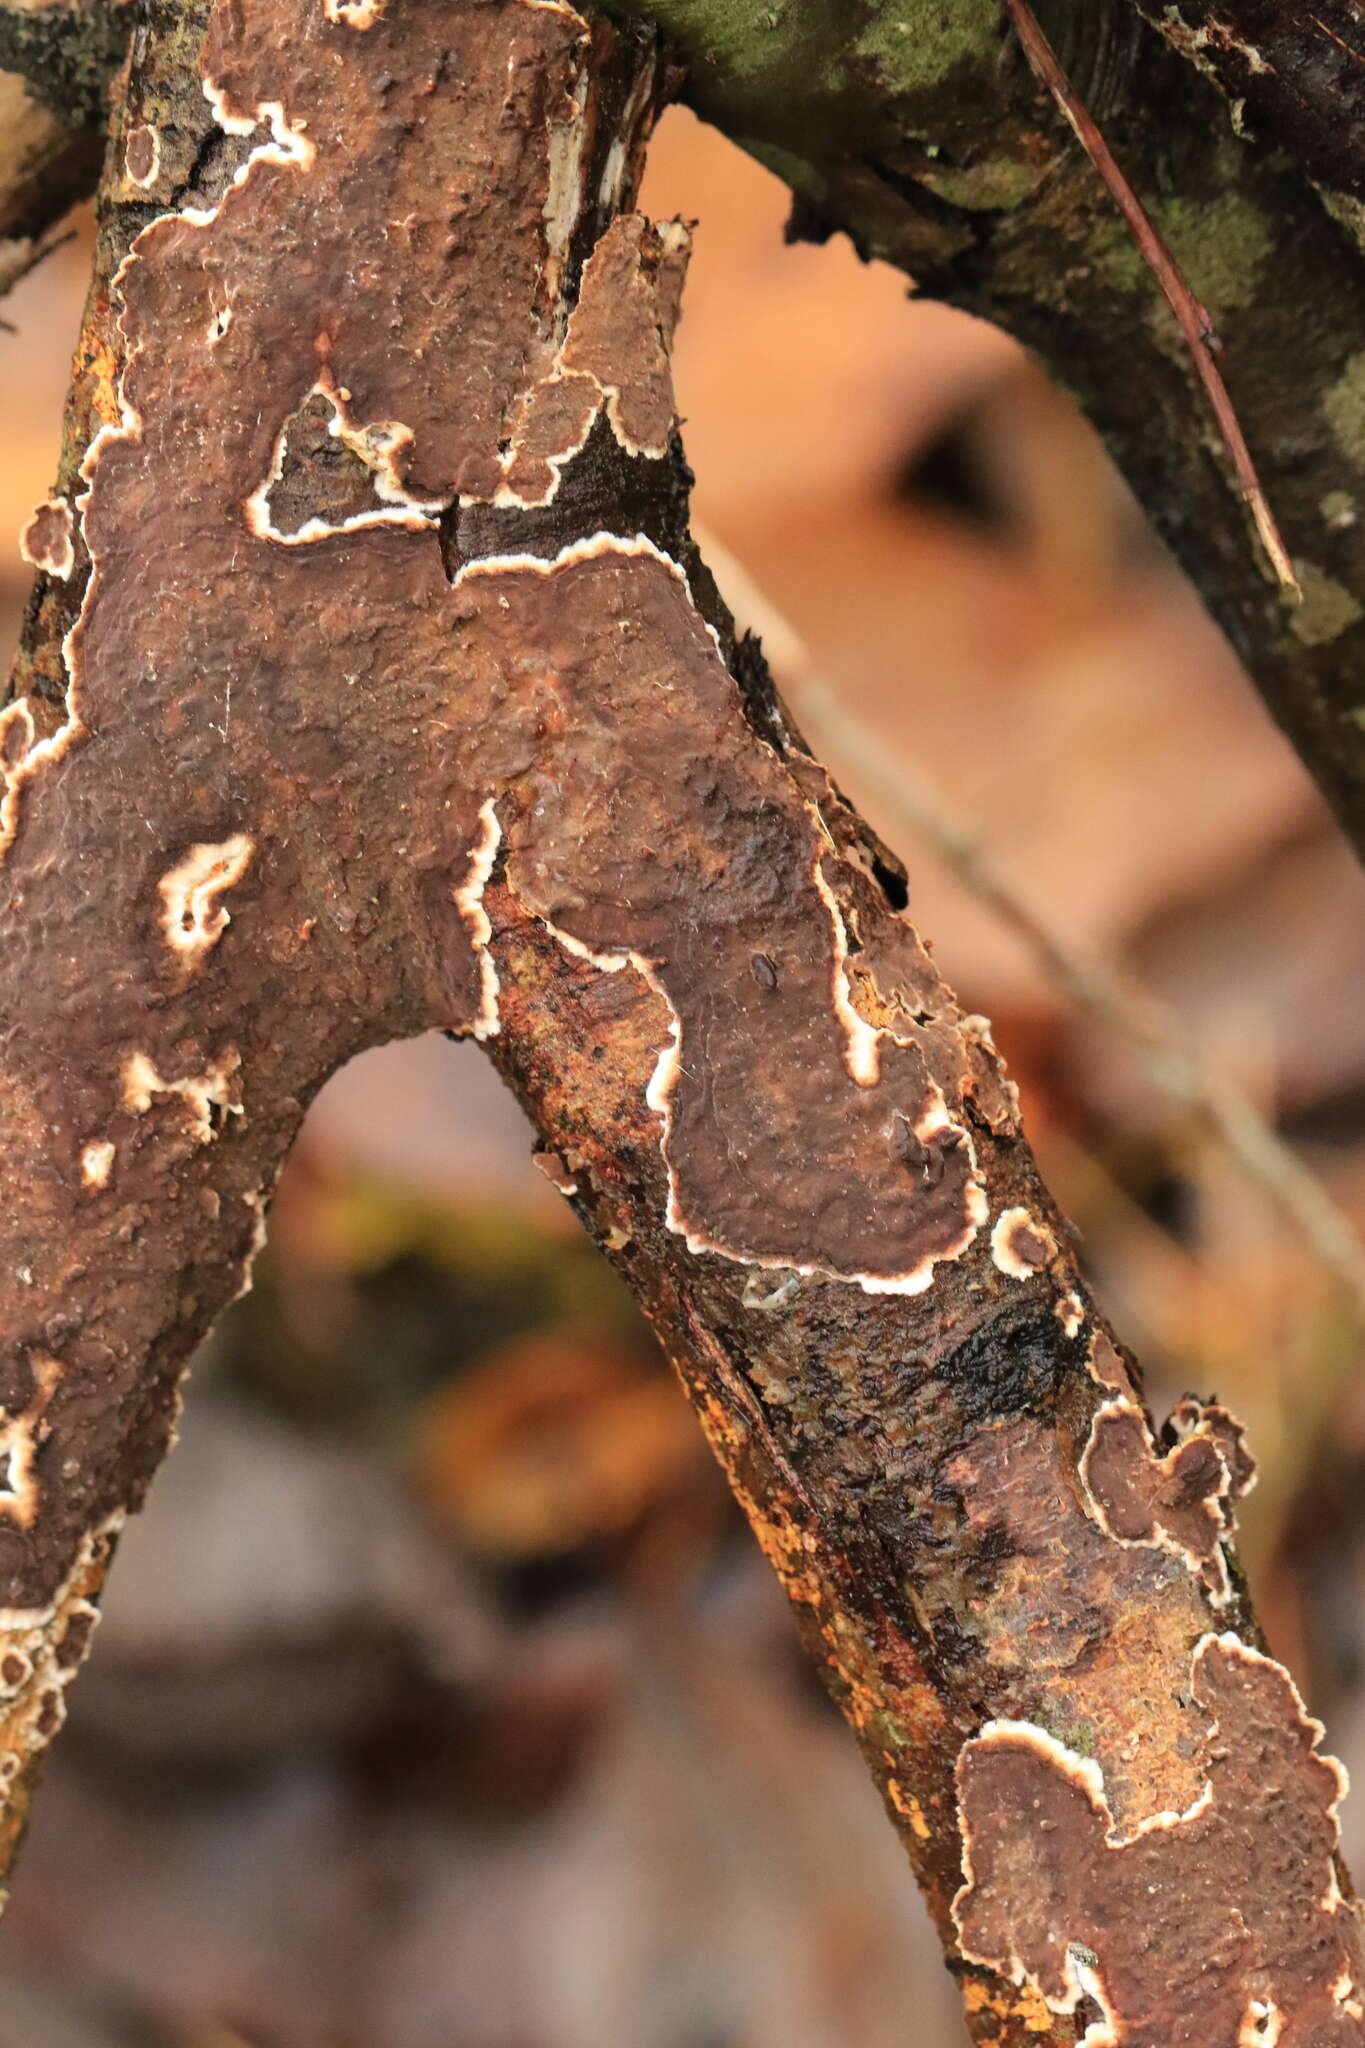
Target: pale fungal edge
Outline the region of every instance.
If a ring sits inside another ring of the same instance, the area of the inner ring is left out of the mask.
[[[48,1627],[69,1604],[73,1587],[78,1577],[88,1568],[96,1545],[121,1531],[126,1521],[126,1510],[118,1508],[82,1538],[75,1561],[51,1601],[39,1608],[0,1608],[0,1639],[10,1634],[25,1634]],[[22,1653],[32,1657],[33,1649],[24,1645]],[[0,1641],[0,1655],[10,1646]]]
[[[64,495],[58,494],[44,500],[33,510],[20,532],[18,542],[21,559],[29,566],[63,581],[70,577],[75,563],[75,521],[71,505]],[[63,524],[63,547],[59,556],[35,553],[29,543],[29,534],[44,512],[60,513]]]
[[[1124,1548],[1160,1550],[1182,1562],[1191,1575],[1202,1580],[1205,1572],[1216,1573],[1217,1585],[1204,1585],[1211,1605],[1217,1609],[1229,1605],[1234,1595],[1224,1547],[1229,1538],[1214,1502],[1232,1500],[1233,1473],[1221,1444],[1209,1436],[1222,1472],[1222,1481],[1217,1491],[1199,1502],[1215,1538],[1215,1550],[1209,1558],[1201,1558],[1154,1522],[1152,1537],[1123,1537],[1113,1529],[1105,1506],[1090,1484],[1089,1467],[1102,1420],[1132,1415],[1139,1419],[1147,1452],[1159,1466],[1197,1432],[1191,1429],[1163,1458],[1143,1409],[1126,1396],[1121,1395],[1099,1404],[1092,1417],[1090,1431],[1077,1466],[1077,1474],[1089,1512],[1109,1540]]]
[[[473,1023],[451,1027],[459,1036],[471,1036],[481,1043],[500,1031],[499,997],[501,984],[491,949],[492,925],[482,900],[496,862],[503,836],[493,797],[487,797],[478,812],[480,832],[469,852],[469,867],[465,881],[451,893],[458,912],[468,926],[480,976],[480,1007]]]
[[[1057,1252],[1056,1238],[1047,1223],[1023,1206],[1017,1205],[1002,1211],[991,1232],[990,1245],[992,1261],[1002,1274],[1023,1282],[1044,1271]],[[1030,1264],[1016,1253],[1007,1241],[1012,1232],[1021,1226],[1025,1227],[1047,1246],[1047,1255],[1038,1265]]]
[[[499,459],[501,479],[490,501],[462,494],[459,501],[463,509],[488,502],[496,509],[544,509],[556,500],[566,466],[583,450],[599,418],[605,416],[616,442],[629,457],[660,461],[669,453],[670,436],[657,443],[637,442],[628,432],[621,417],[622,384],[602,379],[595,371],[565,361],[565,352],[573,340],[573,311],[568,316],[567,332],[545,374],[517,395],[521,402],[531,402],[537,393],[569,378],[580,379],[597,393],[578,439],[565,447],[537,458],[551,471],[551,481],[541,494],[525,495],[506,481],[523,451],[515,441]],[[690,246],[690,237],[683,223],[676,221],[647,223],[669,254]],[[580,295],[581,304],[597,248],[587,258]]]
[[[241,883],[255,853],[255,841],[249,834],[238,832],[219,842],[197,842],[157,883],[162,902],[161,928],[169,950],[181,956],[186,967],[193,968],[217,945],[232,916],[218,899]]]
[[[1082,1791],[1105,1822],[1105,1846],[1118,1852],[1146,1834],[1175,1828],[1198,1818],[1212,1803],[1213,1788],[1210,1780],[1183,1813],[1167,1809],[1148,1816],[1122,1835],[1115,1832],[1101,1764],[1071,1749],[1043,1727],[1023,1720],[989,1720],[962,1746],[957,1767],[976,1745],[1009,1743],[1032,1749]],[[1191,1684],[1195,1682],[1200,1663],[1212,1645],[1246,1665],[1272,1668],[1286,1685],[1302,1731],[1308,1738],[1307,1755],[1330,1771],[1338,1788],[1325,1807],[1335,1833],[1322,1909],[1332,1914],[1351,1910],[1338,1885],[1333,1857],[1340,1844],[1340,1805],[1349,1792],[1349,1774],[1338,1758],[1318,1748],[1326,1734],[1324,1724],[1309,1712],[1291,1672],[1277,1660],[1245,1643],[1234,1631],[1208,1632],[1199,1639],[1191,1656]],[[1031,1985],[1053,2012],[1073,2013],[1084,1995],[1095,1999],[1104,2017],[1089,2028],[1077,2048],[1117,2048],[1121,2038],[1112,2032],[1116,2014],[1104,1995],[1102,1977],[1075,1954],[1080,1944],[1069,1944],[1066,1954],[1067,1995],[1060,2004],[1047,1996],[1014,1953],[1007,1974],[1015,1986]],[[962,1883],[949,1905],[963,1959],[992,1971],[999,1969],[999,1958],[972,1950],[963,1937],[959,1911],[975,1888],[970,1832],[961,1828]],[[1337,2003],[1343,2003],[1340,1977],[1332,1990]],[[1255,2048],[1264,2048],[1270,2037],[1261,2034]],[[1355,1987],[1346,1984],[1345,1996]]]

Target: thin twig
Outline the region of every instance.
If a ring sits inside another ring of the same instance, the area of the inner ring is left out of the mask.
[[[1051,93],[1127,223],[1142,256],[1152,272],[1183,331],[1233,465],[1241,491],[1280,583],[1298,599],[1302,594],[1294,567],[1267,501],[1229,394],[1214,359],[1221,347],[1208,310],[1202,305],[1114,158],[1092,117],[1078,98],[1027,0],[1003,0],[1030,66],[1039,82]]]
[[[1023,898],[987,850],[979,827],[957,814],[941,794],[911,776],[887,749],[886,739],[853,714],[817,673],[801,637],[723,545],[697,531],[703,553],[739,618],[762,636],[766,654],[799,721],[809,720],[825,750],[931,848],[974,898],[1024,941],[1051,981],[1073,1001],[1134,1047],[1153,1083],[1169,1099],[1203,1118],[1231,1155],[1264,1190],[1365,1319],[1365,1251],[1349,1219],[1320,1181],[1276,1134],[1241,1090],[1208,1067],[1187,1045],[1181,1024],[1148,990],[1059,934]]]

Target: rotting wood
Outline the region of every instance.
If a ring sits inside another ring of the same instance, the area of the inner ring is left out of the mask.
[[[1165,1959],[1182,1925],[1205,1925],[1210,1871],[1245,1933],[1204,1953],[1203,2008],[1289,2042],[1362,2042],[1358,1927],[1334,1869],[1336,1777],[1280,1668],[1264,1661],[1225,1538],[1247,1472],[1233,1424],[1195,1401],[1149,1436],[1132,1372],[1084,1291],[1065,1223],[1040,1186],[985,1022],[961,1014],[904,915],[904,878],[790,730],[752,644],[737,645],[691,542],[668,366],[687,236],[626,212],[660,87],[648,37],[585,24],[563,0],[218,0],[153,15],[119,99],[103,193],[99,266],[76,368],[62,476],[29,544],[43,565],[0,742],[4,762],[3,1377],[1,1843],[11,1854],[114,1539],[175,1433],[180,1373],[212,1317],[246,1281],[273,1183],[311,1094],[362,1046],[435,1026],[479,1037],[526,1102],[584,1223],[628,1278],[660,1332],[884,1795],[943,1934],[975,2039],[1004,2047],[1071,2042],[1104,2012],[1133,2041],[1171,2009]],[[1144,1921],[1042,1885],[1059,1861],[1054,1821],[1126,1900],[1138,1841],[1160,1856],[1161,1894]],[[1296,1821],[1292,1854],[1266,1787],[1270,1750]],[[1024,1902],[1051,1900],[1043,1937]]]

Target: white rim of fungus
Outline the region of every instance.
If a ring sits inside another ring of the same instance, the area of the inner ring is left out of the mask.
[[[129,134],[125,148],[125,175],[129,183],[142,190],[147,190],[156,182],[161,166],[161,148],[159,131],[153,126],[144,123],[134,128]],[[150,137],[152,152],[151,165],[146,174],[140,177],[134,174],[129,166],[128,157],[133,140],[141,134]]]
[[[275,436],[269,472],[241,504],[246,524],[255,537],[285,546],[306,545],[341,534],[381,526],[395,526],[417,532],[437,529],[448,500],[421,500],[405,491],[395,464],[399,451],[413,442],[413,430],[402,422],[376,421],[359,428],[349,418],[342,393],[325,371],[304,396],[303,405],[319,396],[333,409],[328,434],[339,440],[369,469],[376,497],[383,502],[333,522],[314,514],[292,533],[275,527],[269,497],[282,477],[290,427],[298,409],[284,420]]]
[[[1105,1847],[1119,1851],[1144,1835],[1181,1826],[1198,1818],[1213,1802],[1213,1786],[1209,1780],[1185,1812],[1163,1811],[1147,1817],[1125,1833],[1116,1833],[1100,1763],[1069,1748],[1048,1731],[1030,1722],[1002,1719],[988,1721],[961,1749],[957,1768],[978,1745],[1028,1747],[1082,1791],[1105,1823]],[[1326,1733],[1323,1724],[1307,1710],[1293,1677],[1280,1662],[1243,1642],[1233,1631],[1205,1634],[1196,1645],[1191,1662],[1191,1684],[1197,1682],[1200,1663],[1212,1647],[1244,1665],[1271,1668],[1287,1688],[1307,1743],[1306,1755],[1332,1772],[1337,1788],[1326,1809],[1334,1830],[1334,1851],[1340,1842],[1340,1804],[1349,1790],[1349,1775],[1338,1759],[1318,1748]],[[1053,2012],[1073,2013],[1083,1995],[1095,1999],[1104,2017],[1092,2025],[1077,2048],[1117,2048],[1116,2013],[1103,1992],[1102,1959],[1079,1943],[1068,1944],[1065,1967],[1069,1987],[1061,2003],[1048,1996],[1013,1952],[1007,1974],[1015,1985],[1030,1983]],[[961,1827],[963,1880],[949,1907],[963,1958],[988,1969],[999,1969],[999,1957],[973,1950],[964,1938],[960,1914],[976,1887],[970,1830]],[[1352,1910],[1340,1893],[1332,1858],[1329,1853],[1329,1881],[1321,1905],[1330,1914]],[[1272,2048],[1279,2031],[1238,2035],[1247,2048]],[[1333,1999],[1342,2006],[1356,1988],[1345,1969],[1333,1985]],[[1242,2027],[1279,2011],[1265,2001],[1251,2000]]]
[[[478,1015],[472,1025],[455,1028],[481,1042],[500,1031],[500,980],[491,949],[492,926],[483,902],[484,891],[493,872],[503,836],[493,797],[485,799],[478,812],[480,831],[469,853],[469,868],[465,882],[452,893],[457,910],[469,928],[480,976],[481,991]]]
[[[574,308],[568,312],[566,332],[546,373],[520,395],[522,404],[531,407],[536,393],[572,378],[595,392],[582,429],[576,439],[557,450],[536,457],[551,471],[550,482],[542,492],[529,494],[518,491],[508,479],[524,451],[524,443],[514,435],[509,448],[498,457],[502,477],[490,501],[462,495],[459,502],[466,507],[487,502],[501,509],[542,509],[555,501],[565,468],[585,447],[597,420],[604,412],[617,444],[630,456],[662,461],[669,449],[670,435],[655,443],[637,442],[626,430],[621,417],[622,386],[600,378],[595,372],[565,361],[565,352],[572,345]],[[683,222],[646,223],[666,254],[677,254],[690,247],[690,235]],[[582,304],[591,287],[593,267],[611,230],[610,226],[584,264],[578,304]]]
[[[197,966],[217,944],[231,919],[229,911],[216,899],[240,883],[253,857],[256,843],[249,834],[238,833],[219,843],[200,842],[191,847],[179,863],[162,877],[157,887],[162,898],[161,926],[166,943],[188,969]]]
[[[386,11],[387,0],[323,0],[324,14],[329,21],[362,32],[372,29]]]
[[[62,580],[69,579],[75,564],[75,521],[71,506],[65,496],[59,495],[45,500],[35,508],[19,535],[19,551],[22,559],[30,566]],[[63,544],[61,552],[55,556],[48,552],[35,552],[29,537],[44,512],[60,514],[63,528]]]
[[[156,1096],[180,1097],[191,1114],[193,1133],[200,1144],[211,1142],[216,1136],[211,1113],[216,1107],[225,1115],[244,1116],[244,1104],[232,1101],[228,1085],[240,1066],[240,1055],[230,1047],[201,1075],[168,1080],[162,1077],[146,1054],[137,1051],[127,1057],[123,1067],[122,1096],[125,1107],[139,1114],[147,1112]]]
[[[81,1172],[84,1185],[93,1190],[100,1190],[108,1185],[116,1154],[116,1148],[112,1141],[106,1140],[91,1140],[83,1146],[81,1154]]]
[[[1057,1250],[1054,1236],[1047,1224],[1021,1205],[1003,1210],[992,1229],[990,1244],[992,1260],[997,1269],[1007,1276],[1020,1281],[1027,1280],[1044,1271]],[[1025,1227],[1045,1246],[1045,1254],[1036,1264],[1023,1259],[1013,1248],[1009,1240],[1014,1232]]]
[[[1142,1409],[1125,1395],[1103,1402],[1094,1413],[1087,1441],[1076,1469],[1088,1511],[1109,1540],[1127,1549],[1159,1549],[1180,1560],[1193,1575],[1203,1580],[1206,1573],[1213,1575],[1214,1583],[1203,1582],[1211,1605],[1218,1609],[1227,1606],[1234,1595],[1225,1552],[1228,1533],[1216,1503],[1233,1500],[1233,1475],[1226,1453],[1217,1438],[1205,1431],[1205,1438],[1213,1447],[1222,1475],[1220,1485],[1197,1503],[1215,1537],[1215,1548],[1207,1559],[1183,1545],[1153,1518],[1153,1535],[1134,1539],[1120,1535],[1112,1528],[1107,1510],[1090,1483],[1090,1463],[1103,1421],[1132,1416],[1139,1422],[1147,1455],[1154,1465],[1161,1466],[1200,1431],[1189,1429],[1170,1453],[1160,1454],[1148,1420]]]
[[[1074,1338],[1083,1326],[1085,1318],[1084,1306],[1075,1292],[1070,1292],[1054,1303],[1054,1313],[1062,1325],[1064,1333],[1068,1338]]]
[[[34,1392],[27,1406],[16,1414],[8,1415],[0,1427],[0,1458],[7,1466],[4,1485],[0,1487],[0,1514],[22,1529],[31,1528],[41,1506],[42,1491],[33,1468],[42,1439],[40,1434],[44,1413],[62,1376],[62,1365],[51,1357],[33,1357]]]

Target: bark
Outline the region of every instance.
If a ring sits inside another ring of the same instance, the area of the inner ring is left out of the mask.
[[[1312,6],[1286,7],[1281,0],[1208,0],[1134,0],[1146,19],[1224,90],[1237,132],[1263,135],[1292,155],[1319,185],[1329,206],[1360,240],[1365,237],[1365,97],[1361,97],[1365,50],[1361,10],[1354,0],[1315,0]]]
[[[273,1183],[310,1096],[363,1046],[435,1026],[480,1037],[538,1122],[543,1160],[651,1315],[883,1792],[941,1929],[974,2039],[1008,2048],[1074,2041],[1102,2011],[1127,2043],[1365,2043],[1358,1927],[1334,1871],[1338,1778],[1285,1672],[1262,1655],[1227,1540],[1251,1468],[1231,1417],[1188,1400],[1154,1437],[1133,1374],[1082,1285],[1066,1226],[1040,1185],[984,1020],[962,1016],[905,916],[905,879],[791,731],[751,642],[738,646],[686,532],[687,489],[668,368],[687,234],[626,212],[660,85],[648,36],[585,23],[561,0],[212,0],[154,8],[117,105],[60,486],[27,535],[40,575],[0,746],[4,764],[3,1122],[0,1841],[11,1854],[116,1535],[174,1435],[182,1369],[215,1313],[245,1283]]]
[[[0,7],[0,297],[41,257],[50,231],[74,203],[90,192],[101,161],[108,85],[127,39],[131,13],[121,0],[55,0],[35,7],[23,0],[4,0]]]
[[[1310,10],[1247,1],[1139,2],[1176,37],[1179,22],[1209,24],[1210,41],[1182,40],[1245,98],[1212,23],[1256,16],[1280,20],[1273,75],[1258,73],[1256,135],[1235,136],[1218,88],[1139,20],[1131,0],[1037,0],[1035,10],[1128,177],[1212,314],[1224,348],[1219,361],[1273,512],[1298,568],[1305,603],[1286,599],[1263,556],[1177,327],[1086,156],[1025,67],[997,0],[826,0],[783,8],[752,0],[609,0],[613,10],[656,20],[687,67],[688,100],[787,181],[796,195],[793,233],[818,236],[845,229],[863,252],[901,266],[921,289],[989,319],[1022,339],[1086,409],[1162,537],[1196,585],[1359,850],[1365,850],[1365,361],[1365,266],[1350,227],[1330,218],[1309,178],[1276,144],[1289,133],[1314,176],[1340,194],[1353,191],[1360,67],[1339,52],[1356,117],[1328,98],[1326,60],[1308,15],[1330,26],[1352,0]]]

